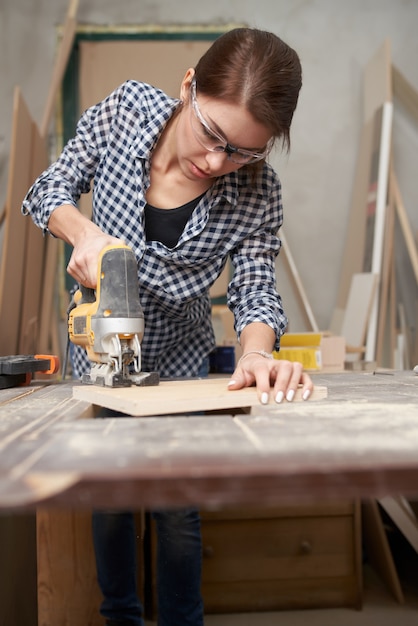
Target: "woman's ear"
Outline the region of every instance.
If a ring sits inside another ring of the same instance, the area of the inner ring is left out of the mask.
[[[187,102],[189,98],[190,88],[192,82],[195,75],[195,71],[193,68],[189,68],[186,73],[182,81],[180,89],[180,100],[183,102]]]

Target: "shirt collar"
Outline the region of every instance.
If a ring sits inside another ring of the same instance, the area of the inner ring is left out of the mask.
[[[131,152],[134,157],[141,158],[148,158],[149,154],[161,133],[164,128],[180,104],[180,100],[171,98],[167,97],[160,105],[157,111],[155,105],[151,99],[147,99],[141,104],[142,116],[139,123],[136,137],[131,147]]]

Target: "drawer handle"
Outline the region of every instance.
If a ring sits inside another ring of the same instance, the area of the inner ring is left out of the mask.
[[[209,558],[213,557],[214,553],[214,550],[212,546],[204,546],[203,549],[203,557],[205,558]]]
[[[300,552],[303,554],[311,554],[312,552],[312,547],[311,543],[307,540],[303,540],[300,544]]]

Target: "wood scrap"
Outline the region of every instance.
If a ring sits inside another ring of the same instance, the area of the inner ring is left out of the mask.
[[[91,385],[80,384],[73,387],[73,399],[81,400],[122,413],[133,416],[146,416],[166,414],[174,414],[249,407],[261,405],[255,387],[249,387],[238,390],[228,390],[227,385],[229,378],[162,381],[158,386],[119,388],[108,388]],[[308,402],[327,398],[327,388],[322,386],[316,386]],[[302,401],[302,391],[299,387],[293,401]],[[271,393],[270,404],[280,410],[280,406],[274,400]]]

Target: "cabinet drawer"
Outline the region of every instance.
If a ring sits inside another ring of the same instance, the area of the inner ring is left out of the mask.
[[[224,582],[236,580],[261,580],[326,576],[347,576],[353,572],[353,556],[354,544],[352,518],[348,517],[324,518],[270,519],[229,521],[203,522],[202,527],[203,553],[203,580]]]
[[[240,509],[213,513],[202,513],[203,568],[202,575],[202,591],[206,613],[255,611],[305,608],[350,606],[360,608],[362,586],[361,559],[360,511],[358,502],[327,505],[283,507],[267,510]]]
[[[203,558],[202,579],[202,592],[206,613],[219,613],[329,607],[361,607],[362,576],[361,561],[360,507],[358,501],[312,505],[290,506],[270,508],[243,508],[201,513]],[[154,531],[151,535],[152,543],[152,601],[155,608],[155,536]]]

